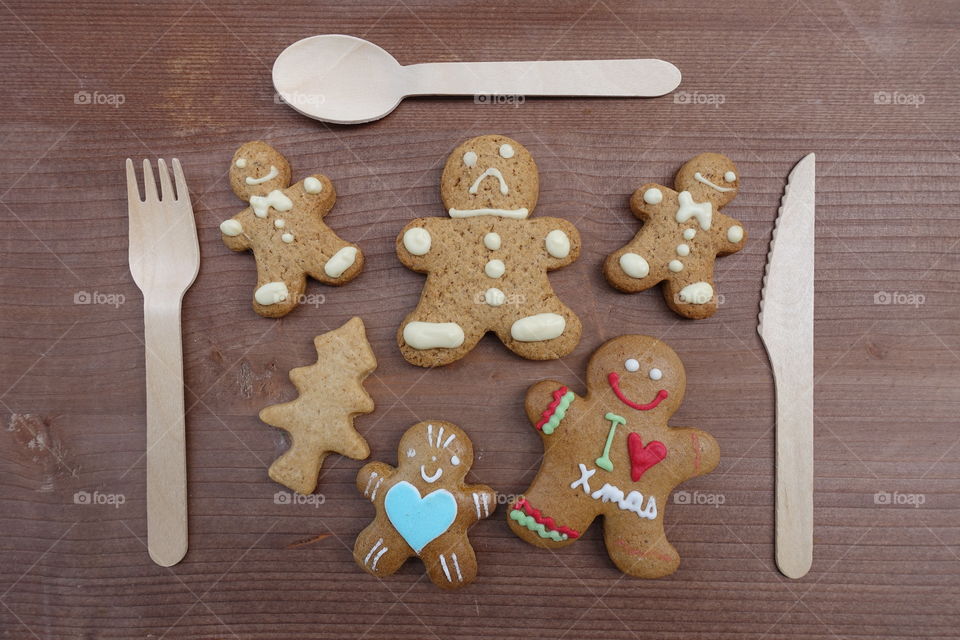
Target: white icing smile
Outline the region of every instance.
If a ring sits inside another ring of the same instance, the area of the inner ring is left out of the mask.
[[[435,482],[442,476],[443,470],[442,468],[438,467],[435,473],[431,475],[426,474],[425,465],[421,465],[420,469],[421,477],[426,483],[431,484]]]
[[[492,176],[498,179],[500,187],[500,192],[502,195],[506,195],[510,192],[508,186],[502,174],[499,169],[491,167],[487,169],[479,176],[477,178],[467,191],[471,194],[477,194],[481,182],[488,177]]]
[[[720,192],[727,192],[735,190],[731,187],[723,187],[719,186],[712,182],[701,174],[699,171],[694,174],[694,178],[698,181],[709,186],[714,189]]]
[[[246,184],[251,185],[256,185],[264,183],[278,176],[279,172],[275,166],[271,165],[270,170],[266,175],[260,178],[253,178],[248,175],[245,179]]]

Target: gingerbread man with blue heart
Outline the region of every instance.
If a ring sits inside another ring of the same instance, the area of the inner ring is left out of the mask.
[[[365,465],[357,475],[357,487],[374,505],[377,511],[374,521],[359,534],[354,547],[354,559],[367,572],[378,577],[392,575],[412,555],[424,561],[429,578],[442,589],[453,589],[471,583],[477,574],[476,556],[467,536],[467,529],[476,522],[491,515],[496,508],[496,494],[490,487],[483,485],[465,485],[465,477],[473,464],[473,446],[467,435],[457,425],[442,421],[425,421],[412,426],[402,438],[398,450],[398,464],[395,468],[379,461]]]

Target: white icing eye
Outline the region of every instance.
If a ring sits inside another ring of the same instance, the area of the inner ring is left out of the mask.
[[[632,358],[625,361],[625,366],[626,370],[630,372],[635,372],[639,370],[640,366],[639,362],[635,359]]]
[[[245,168],[247,165],[247,160],[244,158],[238,158],[235,163],[236,167],[241,168]]]
[[[463,161],[466,166],[471,168],[476,166],[478,158],[477,154],[473,151],[467,151],[463,157]]]
[[[453,466],[457,466],[460,464],[460,460],[458,456],[454,455],[453,455],[451,459],[451,463]]]
[[[664,376],[661,370],[657,368],[652,368],[649,372],[650,379],[656,381],[660,380]]]
[[[413,448],[409,448],[406,453],[407,457],[412,458],[416,456],[416,450]]]
[[[514,148],[509,144],[505,144],[500,145],[499,151],[499,155],[503,158],[508,159],[513,157],[515,153]]]
[[[724,178],[726,182],[735,182],[737,178],[736,174],[732,171],[728,171],[724,174]]]

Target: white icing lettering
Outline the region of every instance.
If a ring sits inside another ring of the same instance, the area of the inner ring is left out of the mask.
[[[580,478],[571,483],[570,488],[575,489],[582,486],[585,493],[589,494],[591,491],[588,480],[596,473],[596,469],[588,469],[585,464],[579,462]]]

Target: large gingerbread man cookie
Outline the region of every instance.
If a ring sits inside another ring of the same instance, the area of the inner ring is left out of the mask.
[[[406,317],[398,331],[398,344],[407,362],[426,367],[446,365],[468,354],[484,334],[492,330],[510,350],[527,359],[540,360],[560,358],[574,349],[581,335],[581,321],[554,293],[546,273],[572,263],[579,256],[580,236],[573,224],[558,218],[529,219],[539,196],[539,173],[531,154],[519,143],[502,135],[487,135],[470,139],[455,149],[447,160],[441,179],[441,196],[450,218],[419,218],[406,225],[397,238],[397,253],[404,266],[428,276],[418,306]]]
[[[255,255],[258,277],[253,299],[253,309],[263,317],[281,317],[291,311],[301,299],[305,290],[307,275],[328,285],[342,285],[356,277],[363,267],[363,256],[358,247],[341,239],[323,222],[323,218],[332,208],[336,200],[335,188],[327,177],[319,174],[311,176],[291,186],[291,168],[285,157],[264,142],[248,142],[238,149],[233,158],[230,170],[231,187],[238,197],[250,203],[249,207],[220,225],[223,242],[234,251],[251,250]]]
[[[441,588],[454,589],[470,583],[477,574],[476,556],[467,536],[468,527],[492,514],[496,506],[496,493],[486,485],[465,485],[465,477],[473,462],[472,443],[460,428],[448,422],[430,421],[415,424],[402,437],[398,451],[399,465],[395,468],[378,461],[362,467],[357,477],[357,487],[376,507],[375,520],[358,535],[354,550],[355,561],[367,572],[379,577],[394,574],[410,556],[417,556],[423,561],[430,579]]]
[[[665,281],[663,293],[669,307],[682,316],[699,319],[711,316],[717,309],[713,271],[716,257],[735,253],[743,247],[747,236],[740,221],[722,214],[719,210],[733,200],[740,185],[739,175],[733,162],[725,156],[714,153],[703,153],[686,162],[675,176],[676,190],[656,184],[646,184],[635,191],[630,200],[631,211],[645,223],[632,241],[606,258],[603,271],[608,282],[617,289],[630,293],[642,291]]]
[[[581,397],[560,382],[543,381],[532,386],[526,395],[526,414],[541,436],[545,451],[542,465],[530,488],[510,506],[508,521],[515,534],[533,545],[551,549],[567,546],[580,537],[596,517],[604,516],[604,539],[609,556],[623,573],[646,578],[662,577],[675,571],[681,559],[664,533],[664,513],[670,491],[681,482],[712,471],[719,462],[719,447],[711,435],[697,429],[671,427],[666,423],[682,402],[685,386],[684,367],[675,352],[659,340],[646,336],[628,335],[608,341],[591,356],[587,372],[587,396]]]

